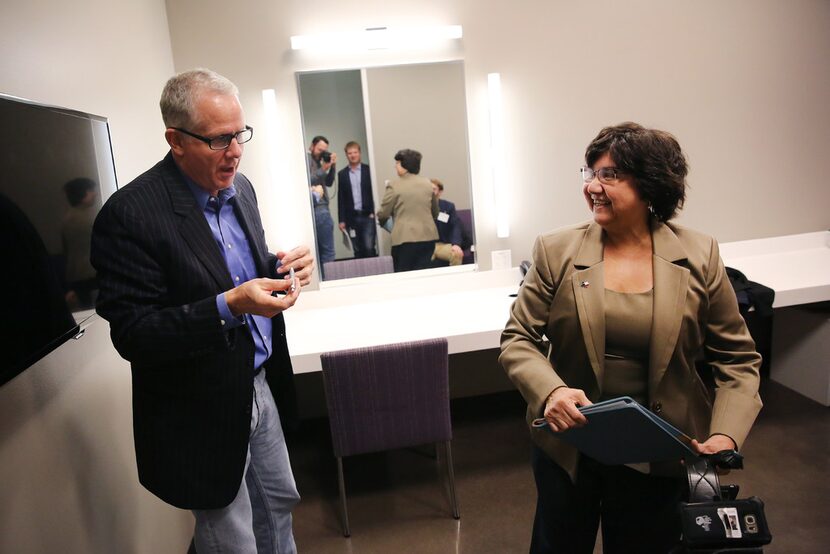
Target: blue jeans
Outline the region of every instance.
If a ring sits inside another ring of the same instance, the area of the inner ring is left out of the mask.
[[[194,535],[196,549],[199,554],[221,553],[296,553],[296,548],[293,536],[291,511],[300,499],[291,469],[286,446],[277,409],[265,378],[265,371],[261,371],[254,379],[254,389],[250,439],[244,476],[237,497],[225,508],[213,510],[192,510],[197,522]]]
[[[333,235],[334,225],[328,205],[319,205],[314,208],[315,229],[318,253],[319,268],[322,268],[324,263],[335,260],[334,236]]]
[[[375,220],[373,217],[361,215],[355,215],[347,226],[347,230],[355,232],[352,241],[355,258],[362,258],[373,257],[377,255],[375,246],[376,240],[376,229]]]

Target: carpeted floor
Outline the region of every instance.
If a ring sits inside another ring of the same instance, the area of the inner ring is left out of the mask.
[[[535,492],[529,464],[530,445],[523,419],[524,405],[517,392],[506,392],[453,401],[453,454],[461,517],[458,522],[451,517],[448,497],[437,465],[428,449],[396,451],[346,458],[345,475],[352,532],[350,540],[342,536],[339,522],[336,471],[326,419],[303,421],[302,436],[290,444],[292,464],[303,500],[294,512],[295,537],[300,553],[527,553],[535,502]],[[830,547],[830,480],[827,475],[830,463],[830,410],[766,379],[761,386],[765,405],[743,451],[747,467],[721,479],[741,486],[740,497],[756,495],[765,501],[767,515],[774,539],[764,552],[788,554],[825,553]]]

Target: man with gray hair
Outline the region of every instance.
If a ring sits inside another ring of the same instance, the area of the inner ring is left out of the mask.
[[[146,488],[169,504],[192,511],[196,519],[194,541],[197,552],[295,552],[290,510],[300,500],[289,463],[282,427],[296,414],[291,363],[286,343],[283,311],[293,306],[312,273],[313,261],[307,246],[271,255],[267,249],[255,193],[250,181],[237,171],[245,143],[253,138],[253,129],[247,125],[234,83],[211,71],[198,69],[171,77],[164,89],[160,104],[170,151],[164,159],[113,195],[98,214],[93,231],[91,258],[99,278],[98,313],[110,323],[113,343],[132,368],[134,433],[139,479]]]

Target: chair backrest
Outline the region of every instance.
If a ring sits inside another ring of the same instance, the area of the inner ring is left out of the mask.
[[[323,265],[323,272],[326,280],[339,279],[358,277],[388,273],[392,273],[394,269],[392,256],[376,256],[378,257],[360,258],[328,262]]]
[[[325,353],[321,355],[323,378],[335,455],[343,456],[380,451],[435,442],[449,441],[452,437],[449,402],[448,367],[448,348],[446,339],[432,339],[423,341],[411,342]]]

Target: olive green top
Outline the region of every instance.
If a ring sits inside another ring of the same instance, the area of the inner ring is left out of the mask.
[[[604,298],[606,329],[605,367],[601,388],[601,400],[623,396],[629,396],[644,406],[648,406],[648,377],[649,355],[653,308],[653,290],[640,293],[623,293],[606,289]]]

